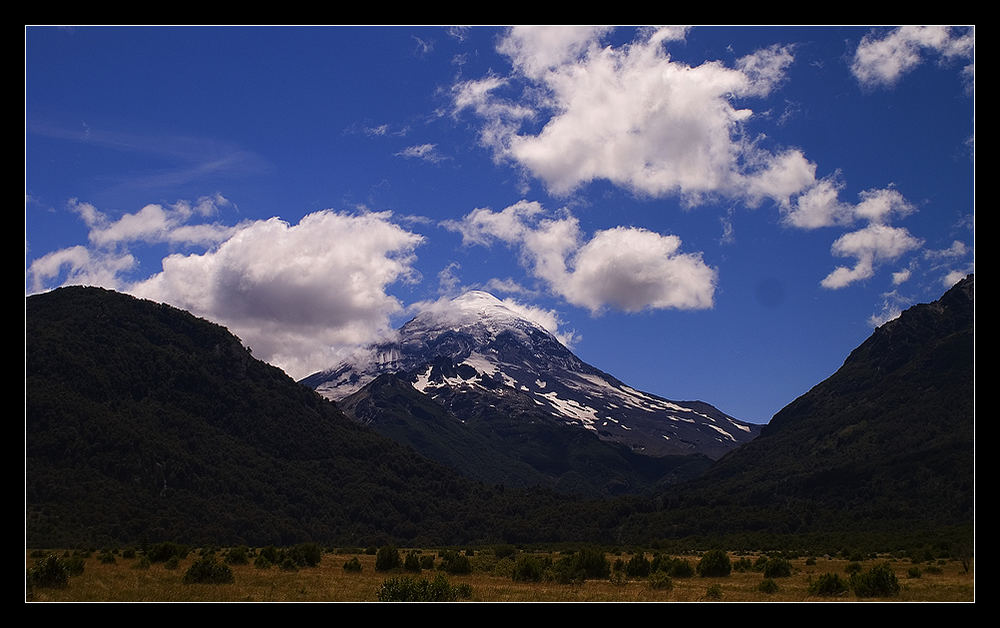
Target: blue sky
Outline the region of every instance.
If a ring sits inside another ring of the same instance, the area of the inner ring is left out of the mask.
[[[582,359],[640,389],[676,400],[701,399],[740,419],[762,422],[835,371],[876,326],[913,304],[933,300],[974,267],[974,30],[968,27],[199,27],[30,27],[25,28],[25,295],[67,284],[99,285],[174,305],[227,326],[261,357],[298,378],[332,365],[356,347],[380,339],[428,303],[477,287],[519,304],[563,338]]]

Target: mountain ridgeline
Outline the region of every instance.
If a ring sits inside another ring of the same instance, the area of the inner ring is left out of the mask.
[[[645,395],[580,362],[532,325],[506,334],[510,326],[472,329],[409,336],[417,341],[466,348],[423,361],[417,342],[381,354],[388,371],[350,366],[330,382],[353,383],[353,392],[335,403],[254,357],[227,329],[171,307],[96,288],[64,288],[26,298],[25,465],[26,539],[29,547],[93,547],[169,540],[195,544],[288,544],[307,541],[346,545],[588,542],[645,544],[683,539],[743,539],[759,548],[781,538],[876,539],[881,547],[902,539],[967,539],[974,525],[974,280],[971,275],[934,303],[915,306],[875,331],[834,374],[779,412],[765,428],[713,460],[705,454],[643,453],[640,441],[620,439],[613,417],[629,427],[639,427],[607,412],[647,397],[679,419],[698,413],[731,436],[745,434],[738,422],[696,402],[673,402]],[[528,346],[548,347],[528,360]],[[418,317],[413,327],[442,321]],[[533,333],[539,345],[524,344]]]
[[[647,492],[697,476],[723,454],[755,438],[761,426],[740,421],[701,401],[677,402],[644,393],[583,362],[542,326],[521,314],[516,307],[484,292],[473,290],[440,307],[428,309],[403,326],[394,340],[374,346],[354,359],[301,380],[325,396],[336,401],[350,415],[427,456],[481,480],[516,486],[547,486],[563,492],[592,496]]]
[[[27,540],[32,547],[94,546],[168,540],[190,543],[290,544],[310,540],[351,544],[393,540],[438,544],[489,536],[503,517],[493,515],[498,508],[519,512],[536,507],[531,496],[494,494],[493,488],[477,485],[345,417],[335,405],[290,379],[280,370],[253,358],[237,339],[224,328],[171,307],[96,288],[69,287],[26,298],[26,435],[25,488]]]

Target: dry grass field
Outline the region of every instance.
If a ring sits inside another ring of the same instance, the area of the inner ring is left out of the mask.
[[[757,589],[765,577],[757,571],[732,572],[728,577],[707,578],[703,577],[673,578],[671,589],[653,589],[648,580],[615,578],[571,584],[547,582],[515,582],[489,551],[473,558],[473,573],[465,575],[446,575],[450,585],[467,584],[472,594],[462,602],[861,602],[975,602],[974,567],[965,573],[961,562],[948,560],[916,565],[905,559],[881,558],[860,563],[866,569],[877,562],[888,561],[900,584],[899,596],[861,599],[850,592],[834,597],[809,595],[810,582],[828,572],[847,578],[848,560],[819,557],[809,561],[804,558],[792,560],[792,575],[773,579],[779,590],[766,594]],[[193,552],[172,569],[159,562],[140,569],[138,559],[116,556],[114,563],[101,562],[95,554],[85,558],[83,573],[69,578],[68,586],[57,588],[36,588],[25,597],[30,602],[376,602],[383,581],[406,576],[433,580],[440,572],[428,569],[418,574],[375,571],[375,556],[364,554],[324,553],[320,565],[287,572],[279,568],[258,569],[251,564],[231,566],[235,582],[228,584],[184,584],[184,572],[199,557]],[[344,571],[343,564],[356,555],[362,566],[361,572]],[[28,568],[38,559],[27,556]],[[698,556],[690,556],[691,564],[697,564]],[[620,556],[610,556],[612,564]]]

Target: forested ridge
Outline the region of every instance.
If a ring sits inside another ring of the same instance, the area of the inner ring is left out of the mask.
[[[853,352],[840,371],[779,413],[758,439],[722,458],[702,478],[649,495],[585,500],[538,488],[517,488],[474,480],[426,459],[346,417],[336,405],[259,360],[226,329],[175,308],[96,288],[66,288],[26,298],[25,502],[27,544],[32,547],[85,546],[170,541],[198,544],[287,545],[309,541],[333,544],[376,545],[390,542],[423,546],[478,543],[589,543],[774,545],[901,544],[947,539],[959,543],[971,537],[974,498],[972,277],[937,303],[913,308]]]

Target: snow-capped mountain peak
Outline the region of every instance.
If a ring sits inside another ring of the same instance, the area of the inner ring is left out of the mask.
[[[399,329],[396,340],[373,346],[358,359],[302,380],[334,401],[357,391],[383,373],[394,373],[408,381],[415,389],[460,414],[482,412],[484,407],[533,420],[541,418],[592,431],[602,439],[618,441],[646,454],[701,453],[714,458],[756,436],[759,426],[741,422],[702,402],[675,402],[636,390],[580,360],[543,325],[527,317],[531,310],[481,291],[473,291],[427,308]]]

